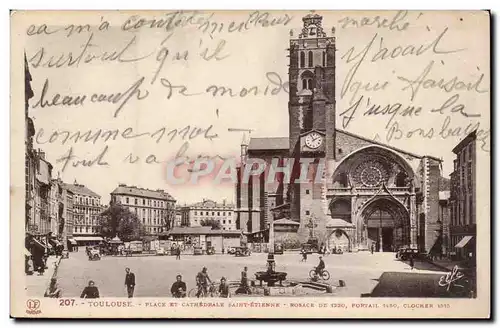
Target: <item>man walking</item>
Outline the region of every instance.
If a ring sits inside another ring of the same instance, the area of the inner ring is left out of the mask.
[[[409,257],[409,262],[410,270],[413,270],[414,268],[414,261],[413,254],[410,254]]]
[[[177,246],[176,251],[176,260],[180,260],[181,251],[180,246]]]
[[[127,267],[125,270],[126,271],[125,284],[127,288],[127,290],[128,298],[132,298],[134,293],[135,285],[135,274],[130,271],[130,268]]]

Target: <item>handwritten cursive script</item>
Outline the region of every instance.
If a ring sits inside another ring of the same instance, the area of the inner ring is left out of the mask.
[[[456,286],[458,287],[465,288],[465,286],[457,283],[457,281],[458,281],[465,277],[465,275],[459,271],[457,266],[454,266],[453,270],[447,274],[443,276],[441,276],[438,283],[440,287],[446,287],[447,291],[449,291],[452,287]]]

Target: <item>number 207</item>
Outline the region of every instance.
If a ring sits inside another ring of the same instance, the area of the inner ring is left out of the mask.
[[[75,302],[75,300],[73,299],[60,299],[59,301],[59,305],[62,306],[74,306]]]

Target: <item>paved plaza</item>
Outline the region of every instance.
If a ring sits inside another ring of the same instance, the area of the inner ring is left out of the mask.
[[[101,297],[127,297],[125,285],[124,287],[125,268],[129,266],[136,276],[136,282],[135,297],[170,297],[170,288],[177,274],[181,274],[187,284],[188,290],[195,287],[195,276],[201,270],[203,266],[207,267],[210,278],[215,281],[219,281],[222,275],[231,281],[237,281],[244,266],[248,267],[249,277],[253,279],[256,271],[265,271],[267,254],[254,253],[248,257],[237,257],[223,254],[198,256],[188,255],[183,255],[181,260],[176,260],[174,256],[145,256],[123,257],[105,256],[99,261],[88,261],[84,251],[70,254],[70,258],[62,260],[58,273],[58,281],[65,297],[79,297],[82,290],[87,285],[89,280],[94,280],[96,285],[99,289]],[[375,253],[361,252],[324,256],[326,267],[331,274],[330,283],[337,286],[339,280],[343,280],[347,286],[334,290],[334,296],[341,297],[359,297],[364,294],[371,293],[384,272],[392,272],[398,274],[407,275],[411,273],[412,279],[424,278],[428,279],[430,273],[437,275],[445,274],[429,263],[416,262],[415,268],[412,272],[407,263],[395,260],[394,253]],[[284,271],[288,273],[287,279],[293,280],[304,281],[308,279],[308,273],[318,262],[319,254],[309,255],[307,262],[300,262],[301,256],[297,253],[286,253],[282,255],[276,255],[276,271]],[[44,288],[33,288],[33,296],[44,296],[38,294]]]

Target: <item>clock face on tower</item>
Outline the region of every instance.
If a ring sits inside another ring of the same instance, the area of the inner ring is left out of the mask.
[[[320,147],[322,145],[323,141],[323,136],[320,134],[316,132],[312,132],[306,136],[305,141],[306,146],[312,149],[316,149]]]

